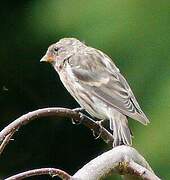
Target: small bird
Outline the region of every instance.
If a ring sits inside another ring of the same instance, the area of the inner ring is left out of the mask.
[[[132,145],[132,135],[130,130],[128,126],[128,122],[127,117],[134,119],[145,125],[150,122],[141,109],[129,85],[116,66],[111,58],[101,51],[86,45],[77,39],[75,38],[61,38],[58,42],[51,45],[44,56],[41,60],[52,64],[52,65],[59,75],[60,79],[65,87],[68,91],[80,105],[84,109],[92,116],[100,120],[109,120],[110,124],[110,128],[113,132],[113,137],[114,139],[113,146],[117,146],[123,144],[128,145]]]

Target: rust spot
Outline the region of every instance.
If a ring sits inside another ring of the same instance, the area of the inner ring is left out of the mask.
[[[55,60],[54,56],[50,55],[47,55],[47,62],[53,62]]]

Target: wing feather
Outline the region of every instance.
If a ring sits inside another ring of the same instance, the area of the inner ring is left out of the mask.
[[[75,57],[74,57],[70,60],[72,72],[77,79],[78,81],[81,85],[83,87],[94,96],[98,98],[104,102],[111,107],[113,107],[117,109],[117,110],[125,115],[137,120],[143,124],[147,124],[149,121],[146,116],[141,109],[131,89],[126,80],[121,74],[118,69],[108,56],[107,56],[103,53],[99,51],[98,50],[99,56],[97,56],[97,60],[92,56],[93,52],[86,55],[84,59],[83,60],[83,64],[79,65],[77,65],[77,61],[75,61]],[[93,61],[93,63],[90,62]],[[91,66],[89,65],[92,64]]]

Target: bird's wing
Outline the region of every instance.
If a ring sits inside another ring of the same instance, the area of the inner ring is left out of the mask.
[[[70,59],[71,69],[72,72],[77,79],[81,86],[83,87],[94,96],[105,102],[108,105],[115,108],[120,112],[136,120],[137,120],[143,124],[147,124],[149,121],[141,109],[130,87],[125,79],[121,74],[118,69],[115,65],[110,58],[103,53],[99,51],[97,51],[99,54],[96,59],[92,54],[93,53],[86,54],[85,58],[80,62],[77,65],[77,59],[75,59],[79,57],[73,57]]]

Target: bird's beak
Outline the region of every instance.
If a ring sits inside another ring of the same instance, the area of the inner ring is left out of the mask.
[[[54,61],[54,57],[53,56],[45,55],[41,58],[40,62],[45,62],[52,63],[50,62]]]

